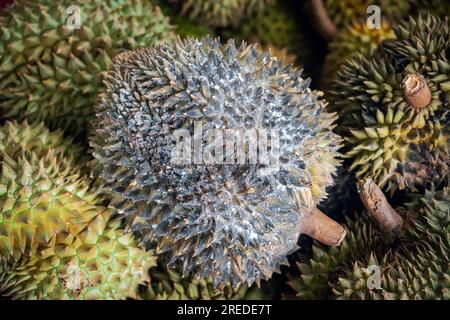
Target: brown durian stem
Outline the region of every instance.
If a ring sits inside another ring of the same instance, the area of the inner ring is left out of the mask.
[[[342,241],[345,237],[346,233],[345,229],[340,225],[320,211],[318,208],[314,207],[310,214],[304,218],[302,226],[302,233],[306,234],[319,241],[325,244],[338,246]]]
[[[335,24],[330,18],[327,12],[322,0],[311,0],[312,12],[317,29],[320,34],[325,40],[330,41],[335,37],[337,33],[337,29]]]
[[[389,203],[382,191],[374,181],[370,179],[368,179],[358,184],[358,189],[361,200],[369,213],[380,226],[391,236],[399,236],[403,224],[403,219],[393,208]]]
[[[431,91],[427,84],[425,78],[421,75],[417,73],[410,73],[403,79],[402,84],[402,88],[405,99],[413,108],[420,109],[425,107],[431,103],[432,97]]]

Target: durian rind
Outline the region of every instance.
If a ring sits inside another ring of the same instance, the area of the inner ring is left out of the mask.
[[[93,113],[93,106],[102,84],[103,75],[107,71],[114,56],[122,51],[150,45],[174,38],[173,28],[157,7],[153,6],[150,1],[130,0],[103,0],[81,1],[63,0],[59,1],[47,0],[18,0],[0,12],[0,100],[0,112],[4,119],[27,119],[30,123],[44,121],[49,128],[53,130],[60,128],[73,135],[85,136]],[[80,13],[80,28],[72,27],[71,23],[76,21],[78,9]]]
[[[158,254],[168,253],[170,266],[182,266],[182,273],[200,278],[212,277],[215,286],[236,285],[245,281],[248,285],[268,278],[286,262],[286,254],[295,250],[300,230],[301,216],[309,213],[310,207],[326,197],[326,188],[332,183],[338,160],[341,139],[332,132],[336,115],[326,112],[326,103],[320,99],[321,93],[309,90],[309,81],[302,78],[300,71],[286,67],[281,62],[245,43],[237,48],[232,40],[222,46],[218,39],[206,38],[202,40],[188,39],[154,48],[142,49],[124,54],[118,57],[106,80],[106,89],[97,107],[98,113],[97,129],[91,144],[107,189],[115,198],[113,205],[125,216],[138,237],[149,247],[155,247]],[[296,160],[282,178],[277,174],[267,180],[260,177],[249,165],[217,166],[201,166],[176,167],[168,163],[173,145],[170,137],[175,128],[186,128],[192,134],[195,120],[201,120],[208,126],[221,123],[224,128],[249,127],[266,126],[260,115],[273,119],[272,126],[278,128],[302,127],[302,131],[295,131],[285,138],[299,137],[295,145],[283,150],[286,160],[295,153]],[[272,115],[276,110],[280,111],[280,119]]]
[[[69,140],[63,140],[61,133],[50,133],[41,125],[31,126],[27,124],[7,123],[0,129],[0,156],[1,164],[0,187],[0,205],[1,209],[0,222],[0,295],[7,298],[18,299],[122,299],[136,296],[138,285],[147,280],[147,270],[156,263],[154,257],[137,246],[130,233],[123,233],[120,221],[113,217],[113,211],[98,205],[97,194],[89,189],[89,183],[85,177],[81,177],[73,159],[65,154],[71,149]],[[31,133],[40,134],[32,137]]]

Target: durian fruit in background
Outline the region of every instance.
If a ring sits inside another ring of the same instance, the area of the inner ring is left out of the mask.
[[[281,0],[274,4],[266,7],[266,9],[261,11],[250,19],[244,21],[236,30],[232,30],[230,37],[236,37],[237,39],[259,44],[263,50],[271,49],[272,54],[279,59],[285,59],[287,63],[295,62],[296,65],[309,67],[312,61],[313,57],[311,46],[312,42],[302,24],[302,20],[298,18],[298,12],[295,12],[292,2]]]
[[[161,8],[161,10],[165,16],[169,17],[171,25],[174,25],[174,32],[182,38],[191,37],[197,38],[201,38],[209,35],[212,36],[216,36],[215,29],[211,27],[207,24],[196,19],[192,19],[185,16],[181,16],[173,3],[169,0],[152,0],[152,3],[156,5]]]
[[[366,0],[323,0],[324,5],[329,16],[335,24],[338,30],[342,30],[352,25],[355,20],[358,21],[365,20],[367,15],[367,10],[369,6],[376,5],[380,7],[381,11],[381,17],[386,20],[393,22],[404,18],[408,16],[413,6],[413,0]]]
[[[326,247],[319,243],[315,242],[312,248],[312,256],[301,259],[297,263],[300,274],[289,274],[289,279],[288,283],[293,291],[293,295],[287,295],[286,299],[326,300],[333,296],[330,282],[335,282],[342,271],[346,266],[350,266],[353,262],[364,258],[371,252],[387,246],[383,236],[371,221],[369,215],[365,212],[361,213],[355,213],[356,217],[352,219],[347,216],[345,223],[347,233],[346,237],[338,247]]]
[[[214,287],[213,282],[211,278],[197,280],[189,276],[183,278],[180,272],[175,269],[166,267],[161,261],[158,265],[149,270],[150,278],[149,284],[142,288],[141,298],[148,300],[225,300],[244,299],[249,291],[247,285],[241,285],[236,288],[229,286],[220,290]]]
[[[341,299],[429,299],[433,300],[440,299],[450,299],[450,261],[449,257],[450,247],[450,190],[447,186],[443,191],[429,190],[423,195],[414,195],[414,201],[408,204],[408,211],[411,216],[410,222],[405,228],[399,242],[398,248],[393,247],[386,253],[380,255],[375,252],[364,258],[353,262],[352,265],[346,267],[341,275],[331,286],[334,298]],[[381,275],[380,282],[373,286],[374,267],[379,267]]]
[[[181,14],[187,16],[194,21],[200,21],[212,27],[228,27],[237,25],[254,14],[263,10],[269,5],[276,2],[278,0],[169,0],[169,2],[176,4],[180,6]]]
[[[431,13],[437,15],[438,15],[443,18],[447,16],[450,16],[450,2],[446,0],[415,0],[415,2],[413,2],[417,5],[415,7],[417,12],[418,11],[424,13]]]
[[[428,15],[413,18],[394,28],[397,40],[385,40],[371,56],[356,55],[344,64],[340,69],[331,94],[332,110],[339,112],[340,118],[339,130],[346,138],[347,156],[352,159],[351,169],[355,171],[357,178],[371,178],[381,187],[390,192],[400,189],[411,190],[423,190],[433,183],[438,187],[448,182],[450,158],[449,154],[450,120],[449,100],[450,88],[450,80],[448,76],[450,69],[448,38],[450,34],[448,20]]]
[[[43,121],[52,129],[60,128],[72,135],[85,136],[89,121],[93,115],[93,105],[101,87],[104,73],[108,70],[112,58],[121,51],[154,44],[174,38],[173,28],[158,7],[153,6],[150,1],[126,0],[61,1],[45,0],[28,1],[24,0],[17,0],[10,6],[3,9],[0,14],[0,113],[4,119],[27,119],[30,123]]]
[[[356,52],[364,55],[368,54],[371,55],[382,41],[395,38],[395,35],[390,24],[387,20],[382,20],[380,29],[375,28],[371,30],[365,20],[355,21],[352,24],[343,28],[329,44],[329,52],[325,60],[321,78],[322,87],[329,87],[329,86],[335,77],[341,65],[348,59],[352,57]]]
[[[161,46],[124,53],[117,57],[106,79],[106,88],[99,100],[95,134],[91,141],[105,187],[115,199],[112,204],[125,216],[131,229],[147,247],[156,247],[157,254],[166,256],[168,266],[178,267],[184,276],[190,275],[199,278],[212,277],[214,287],[235,286],[241,283],[252,284],[271,277],[286,261],[286,255],[296,250],[299,233],[306,233],[330,244],[338,244],[344,235],[343,229],[323,214],[314,209],[316,204],[326,197],[326,188],[333,183],[333,175],[339,162],[340,138],[332,132],[336,116],[326,112],[326,104],[320,97],[320,93],[309,89],[309,80],[302,79],[300,71],[284,66],[281,62],[245,43],[238,47],[231,41],[222,46],[218,39],[205,38],[201,40],[189,39]],[[205,140],[209,129],[263,128],[280,131],[280,139],[286,147],[281,147],[281,167],[264,164],[235,163],[226,165],[218,153],[214,166],[200,160],[200,165],[173,163],[171,157],[175,142],[172,135],[176,129],[184,129],[193,134],[196,121],[202,121],[204,136],[200,142],[202,150],[211,148],[211,143]]]
[[[90,190],[88,180],[80,176],[75,163],[80,149],[70,145],[70,140],[65,140],[60,132],[50,132],[41,125],[29,125],[25,123],[7,122],[0,130],[0,158],[1,162],[0,189],[0,296],[8,299],[120,299],[137,297],[137,286],[148,279],[147,270],[156,263],[154,257],[138,248],[130,233],[124,233],[120,228],[120,221],[113,217],[111,211],[99,205],[96,193]]]

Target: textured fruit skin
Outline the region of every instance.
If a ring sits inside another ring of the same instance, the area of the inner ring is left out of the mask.
[[[245,281],[249,285],[262,279],[267,279],[286,262],[286,255],[296,249],[302,217],[311,206],[326,197],[326,187],[333,182],[332,176],[336,170],[340,138],[332,132],[335,115],[326,112],[326,104],[317,93],[308,89],[309,81],[301,78],[301,72],[285,67],[268,53],[261,53],[253,46],[242,45],[237,48],[232,40],[223,45],[217,40],[206,38],[200,41],[191,39],[119,55],[106,79],[106,89],[99,100],[95,135],[91,144],[106,186],[115,198],[113,205],[127,217],[130,226],[147,246],[156,248],[158,254],[167,253],[169,265],[182,266],[183,275],[191,274],[196,278],[212,277],[215,286],[236,285]],[[290,131],[286,138],[292,144],[283,149],[281,157],[287,161],[273,176],[260,177],[258,171],[268,167],[261,164],[203,165],[173,165],[169,157],[175,145],[171,135],[175,129],[184,128],[193,134],[194,123],[201,119],[206,130],[214,125],[220,128],[267,128],[267,123],[283,132]]]
[[[256,12],[263,10],[269,5],[275,2],[275,0],[196,0],[171,0],[172,2],[181,4],[181,14],[189,16],[192,20],[199,20],[213,27],[224,27],[235,26],[241,22],[245,18],[249,17]]]
[[[383,255],[372,254],[367,258],[355,262],[339,279],[333,286],[334,296],[339,299],[381,299],[385,300],[398,299],[450,299],[450,262],[449,258],[450,246],[450,189],[447,188],[440,192],[428,191],[422,196],[415,196],[416,200],[408,206],[415,216],[405,230],[400,242],[402,246],[397,250],[392,249]],[[381,280],[379,288],[368,289],[368,278],[374,274],[367,266],[380,266]]]
[[[417,5],[415,6],[417,10],[417,11],[425,13],[430,12],[443,18],[446,16],[449,16],[450,12],[450,3],[446,0],[416,0],[413,2]]]
[[[359,21],[366,18],[367,14],[367,8],[371,5],[376,5],[380,7],[382,17],[394,22],[405,17],[410,13],[413,0],[403,0],[399,1],[393,0],[375,0],[377,1],[369,0],[324,0],[325,7],[330,17],[339,28],[345,28],[350,25],[356,20]]]
[[[369,29],[365,21],[354,22],[350,25],[345,27],[339,32],[334,40],[329,45],[330,52],[325,59],[325,64],[323,74],[323,79],[326,84],[335,77],[341,64],[342,64],[356,53],[360,53],[364,55],[373,53],[381,42],[387,39],[393,39],[395,35],[389,22],[382,20],[381,29]]]
[[[44,129],[42,125],[36,126],[7,122],[0,130],[0,155],[1,165],[0,188],[0,296],[12,299],[123,299],[129,297],[136,297],[136,291],[139,284],[147,280],[147,270],[156,263],[154,257],[137,246],[130,233],[124,233],[120,228],[120,221],[112,217],[112,211],[97,204],[98,200],[95,193],[89,191],[89,181],[81,177],[74,163],[73,149],[60,133],[51,133]],[[38,132],[39,136],[29,135]]]
[[[148,1],[132,0],[107,0],[79,1],[65,0],[58,1],[48,0],[38,0],[34,1],[18,0],[0,13],[0,87],[0,112],[5,119],[26,119],[30,122],[44,122],[52,129],[62,128],[72,135],[79,134],[84,135],[89,126],[88,122],[93,115],[93,106],[102,84],[103,75],[108,69],[113,57],[125,49],[131,49],[143,46],[148,46],[174,37],[171,26],[161,12]],[[81,29],[72,28],[67,24],[69,17],[75,17],[66,12],[71,5],[77,5],[81,11]]]
[[[151,268],[149,272],[150,276],[149,285],[144,290],[141,298],[148,300],[226,300],[244,299],[248,291],[247,285],[241,285],[236,288],[228,286],[221,290],[214,288],[213,282],[211,278],[198,280],[191,277],[182,277],[181,273],[172,268],[168,268],[161,263],[158,263],[158,266]]]
[[[355,171],[357,178],[371,177],[378,185],[388,191],[393,192],[398,189],[415,190],[424,190],[432,184],[436,186],[448,184],[450,158],[449,154],[450,120],[449,98],[450,92],[450,80],[447,75],[450,70],[448,43],[447,39],[450,34],[448,21],[428,15],[409,20],[394,29],[397,40],[385,40],[372,55],[367,57],[358,55],[349,60],[339,71],[332,95],[332,110],[340,113],[340,129],[346,138],[347,154],[353,161],[351,169]],[[402,80],[409,73],[419,73],[423,75],[432,93],[432,102],[423,109],[415,109],[406,102],[401,87]]]
[[[327,247],[318,243],[313,243],[313,256],[305,261],[298,262],[298,268],[301,273],[300,277],[291,275],[288,283],[296,294],[295,298],[299,299],[316,300],[322,300],[332,298],[332,294],[329,283],[336,281],[336,278],[345,266],[349,266],[354,261],[365,258],[368,252],[375,250],[386,245],[382,236],[377,229],[371,222],[367,214],[363,213],[353,221],[347,218],[346,227],[347,234],[339,247]]]
[[[271,48],[273,55],[277,56],[277,50],[283,55],[289,57],[289,62],[293,62],[303,65],[308,65],[312,59],[312,52],[308,49],[311,45],[310,41],[294,13],[292,11],[291,4],[281,3],[279,2],[274,5],[269,6],[255,15],[250,19],[243,22],[241,27],[233,33],[233,36],[246,41],[259,44],[264,48]],[[285,51],[284,55],[281,51]]]

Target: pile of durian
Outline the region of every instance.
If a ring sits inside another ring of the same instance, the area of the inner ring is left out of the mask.
[[[317,0],[13,0],[0,11],[0,299],[450,299],[450,7],[447,0],[365,1]],[[198,123],[208,130],[251,129],[277,130],[281,147],[276,150],[280,163],[228,162],[228,154],[218,151],[210,137],[197,134]],[[203,158],[188,165],[173,162],[174,136],[180,130],[199,140]],[[367,8],[375,4],[380,10],[379,27],[367,16]]]

